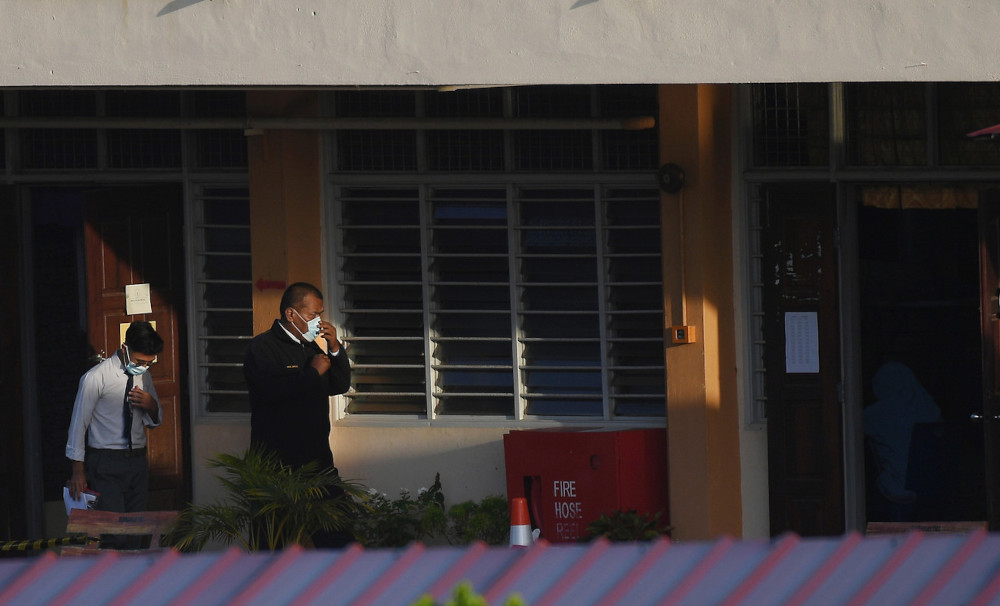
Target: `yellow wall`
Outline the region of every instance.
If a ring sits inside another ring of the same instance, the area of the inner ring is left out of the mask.
[[[731,195],[731,138],[732,89],[724,85],[663,85],[660,90],[660,161],[677,163],[685,170],[686,182],[680,193],[662,195],[664,256],[663,260],[666,325],[690,325],[696,327],[697,343],[670,345],[669,334],[666,354],[668,450],[670,482],[671,521],[676,539],[709,539],[724,534],[741,537],[742,527],[738,406],[734,333],[734,304]]]
[[[304,281],[322,287],[321,224],[321,192],[322,174],[319,132],[307,130],[266,130],[248,135],[251,219],[252,272],[254,280],[290,283]],[[312,117],[318,115],[318,97],[314,92],[252,91],[247,94],[248,115],[252,117]],[[254,335],[267,330],[279,314],[278,310],[282,289],[276,288],[261,290],[254,288]]]

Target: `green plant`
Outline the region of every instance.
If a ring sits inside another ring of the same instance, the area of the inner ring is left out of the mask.
[[[503,496],[491,495],[483,499],[479,502],[467,501],[449,507],[447,513],[448,522],[447,535],[448,541],[453,544],[466,544],[475,541],[482,541],[491,545],[500,545],[505,543],[508,539],[510,527],[510,518],[508,502]]]
[[[366,547],[401,547],[418,540],[426,542],[443,541],[453,544],[466,544],[477,540],[493,545],[506,543],[509,530],[509,511],[506,499],[501,496],[491,495],[478,502],[469,500],[446,508],[440,475],[436,473],[434,482],[429,489],[421,488],[414,498],[408,490],[401,488],[398,499],[392,499],[374,489],[368,491],[366,508],[359,511],[352,526],[352,531],[357,540]]]
[[[351,529],[357,540],[365,547],[401,547],[418,540],[424,540],[444,534],[447,526],[440,474],[436,474],[434,482],[430,489],[420,489],[414,499],[406,489],[400,490],[400,497],[394,500],[374,489],[370,489],[367,495],[367,507],[355,517]]]
[[[603,514],[596,520],[587,526],[585,535],[580,540],[588,541],[598,537],[604,537],[613,542],[644,541],[652,540],[671,531],[672,527],[661,521],[662,511],[651,514],[640,514],[635,510],[617,510],[609,514]]]
[[[443,606],[488,606],[486,600],[480,595],[476,593],[467,581],[458,585],[454,591],[453,598],[444,604]],[[437,602],[429,595],[424,595],[412,606],[442,606]],[[517,593],[508,598],[504,606],[524,606],[525,602]]]
[[[226,495],[223,501],[203,506],[190,505],[180,512],[177,520],[165,538],[165,543],[185,551],[198,551],[210,540],[217,540],[227,545],[236,544],[249,551],[264,549],[274,550],[292,544],[311,546],[311,535],[320,530],[344,530],[364,506],[365,490],[358,484],[340,479],[333,468],[323,469],[313,463],[295,469],[282,465],[275,454],[252,448],[241,457],[223,453],[208,461],[208,466],[222,470],[219,479]],[[343,492],[339,497],[328,496]]]

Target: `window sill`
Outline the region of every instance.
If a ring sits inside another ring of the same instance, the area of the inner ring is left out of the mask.
[[[430,420],[422,417],[399,415],[368,415],[356,414],[334,421],[333,427],[348,427],[451,428],[481,428],[500,427],[514,429],[534,429],[567,428],[587,430],[647,428],[666,428],[665,418],[647,419],[623,419],[607,420],[591,417],[571,419],[528,418],[521,420],[499,417],[448,416]]]

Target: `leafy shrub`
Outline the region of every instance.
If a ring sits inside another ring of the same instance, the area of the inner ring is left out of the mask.
[[[476,541],[482,541],[490,545],[500,545],[507,542],[510,528],[509,506],[507,500],[503,496],[491,495],[479,502],[467,501],[451,506],[448,510],[447,515],[449,524],[448,529],[448,541],[453,544],[466,544]]]
[[[398,499],[392,499],[374,489],[369,490],[366,505],[356,515],[352,528],[355,537],[364,547],[401,547],[415,541],[431,542],[444,541],[453,544],[467,544],[478,540],[495,546],[506,543],[509,530],[509,511],[506,499],[501,496],[489,496],[478,502],[469,501],[446,507],[439,473],[434,482],[429,489],[420,489],[415,498],[405,489],[400,490]]]
[[[652,514],[640,514],[635,510],[617,510],[609,514],[603,514],[596,520],[587,526],[586,532],[580,541],[588,541],[598,537],[604,537],[613,542],[648,541],[670,532],[673,528],[661,521],[662,511]]]
[[[356,514],[352,528],[355,537],[364,547],[402,547],[414,541],[424,541],[430,538],[444,533],[447,525],[440,475],[436,474],[434,483],[430,489],[421,489],[414,499],[406,489],[401,489],[399,498],[394,500],[374,489],[370,489],[367,496],[367,505]]]
[[[342,530],[348,527],[363,505],[364,491],[360,485],[340,479],[333,468],[322,469],[314,463],[295,469],[282,465],[275,454],[252,448],[241,457],[223,453],[208,461],[208,466],[222,470],[219,480],[227,497],[221,502],[204,506],[190,505],[182,510],[163,542],[184,551],[198,551],[210,540],[217,540],[227,545],[236,544],[249,551],[264,549],[274,550],[293,544],[311,547],[311,536],[321,530]],[[341,496],[329,497],[342,492]]]

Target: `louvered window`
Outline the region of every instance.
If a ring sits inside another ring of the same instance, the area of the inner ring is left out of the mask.
[[[540,87],[520,89],[484,89],[457,94],[411,93],[372,97],[369,93],[338,93],[335,102],[340,115],[390,117],[464,118],[453,129],[342,131],[331,136],[335,172],[331,176],[334,265],[342,336],[354,365],[353,385],[338,415],[402,415],[430,419],[464,416],[505,419],[574,418],[578,419],[657,418],[665,414],[662,270],[660,235],[660,195],[653,176],[656,165],[656,132],[547,127],[546,119],[655,114],[655,87]],[[478,119],[504,117],[537,119],[530,127],[477,128]]]
[[[338,197],[341,240],[339,286],[344,296],[345,339],[355,366],[354,389],[348,396],[347,413],[406,413],[418,415],[484,415],[506,417],[656,417],[664,414],[663,317],[658,190],[640,187],[515,184],[491,187],[433,186],[344,188]]]
[[[198,187],[192,210],[194,244],[191,282],[196,291],[193,298],[195,309],[193,317],[196,339],[196,367],[199,398],[207,412],[220,413],[248,412],[249,408],[248,394],[242,369],[246,349],[252,334],[252,303],[249,192],[245,186],[203,185]]]

